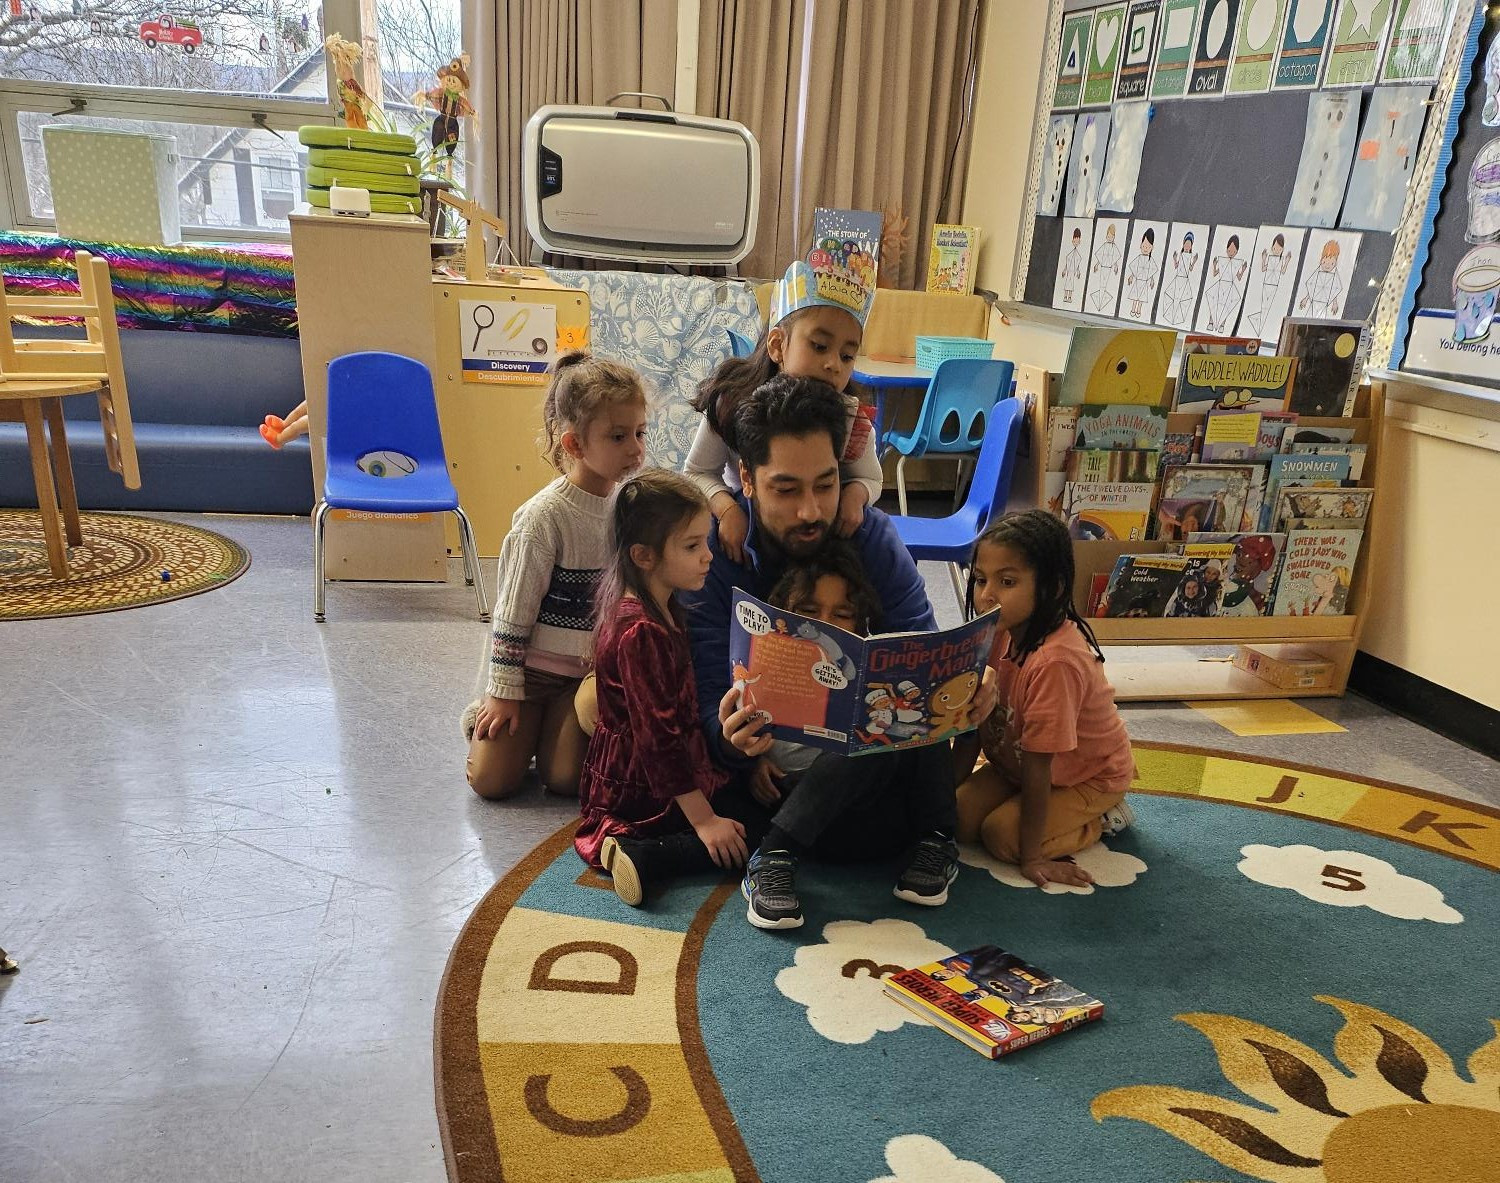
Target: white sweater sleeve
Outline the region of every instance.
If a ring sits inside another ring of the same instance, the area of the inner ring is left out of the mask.
[[[550,585],[556,554],[555,544],[550,531],[513,528],[503,543],[498,564],[496,600],[492,615],[491,643],[487,671],[486,694],[495,698],[517,700],[524,698],[526,651],[544,598]]]
[[[732,493],[723,478],[725,467],[734,455],[724,440],[710,425],[705,416],[701,421],[684,464],[684,475],[711,501],[719,492]]]

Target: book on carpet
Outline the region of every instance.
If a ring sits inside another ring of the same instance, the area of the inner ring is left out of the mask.
[[[926,282],[926,292],[967,295],[973,292],[975,259],[980,236],[979,227],[947,224],[933,224]]]
[[[1288,534],[1280,577],[1277,582],[1271,616],[1343,615],[1364,530],[1355,528],[1340,530],[1299,530]]]
[[[1072,332],[1055,405],[1106,404],[1165,408],[1168,401],[1167,372],[1176,341],[1176,333],[1170,330],[1079,327]]]
[[[1156,516],[1158,538],[1165,541],[1183,541],[1190,532],[1208,530],[1234,530],[1239,528],[1252,485],[1258,476],[1254,465],[1192,464],[1170,467],[1163,476],[1161,497]]]
[[[1105,1008],[1100,1001],[998,946],[985,946],[891,975],[883,984],[885,994],[988,1058],[995,1059],[1102,1017]]]
[[[1362,321],[1289,317],[1284,320],[1277,352],[1297,359],[1296,372],[1284,403],[1286,410],[1313,417],[1348,417],[1352,415],[1369,350],[1371,338],[1368,326]]]
[[[1197,353],[1184,356],[1177,388],[1175,410],[1202,413],[1214,408],[1237,410],[1282,410],[1286,401],[1298,365],[1295,359],[1283,356],[1258,356],[1251,354],[1223,354]]]
[[[1158,618],[1167,615],[1167,607],[1177,593],[1191,559],[1180,555],[1164,554],[1125,554],[1117,559],[1100,605],[1100,615],[1107,618]]]
[[[1065,484],[1063,516],[1074,540],[1141,540],[1147,536],[1156,489],[1155,483],[1084,481]]]
[[[1198,532],[1189,535],[1182,547],[1184,556],[1205,562],[1204,578],[1221,584],[1217,603],[1216,616],[1263,616],[1269,606],[1285,543],[1285,534],[1276,533]]]
[[[1094,449],[1161,450],[1166,435],[1167,411],[1163,408],[1129,404],[1090,405],[1079,407],[1075,448]]]
[[[863,637],[785,609],[776,608],[737,588],[734,594],[729,643],[733,679],[743,707],[758,711],[775,737],[853,756],[937,743],[974,728],[971,710],[992,645],[998,621],[998,608],[957,627],[930,633],[906,633]]]

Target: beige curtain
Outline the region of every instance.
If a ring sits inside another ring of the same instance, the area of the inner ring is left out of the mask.
[[[968,131],[964,108],[980,0],[701,0],[698,111],[745,123],[761,143],[761,211],[756,247],[740,269],[747,275],[774,276],[808,249],[816,206],[885,210],[907,217],[906,246],[893,276],[882,259],[882,284],[922,287],[932,224],[958,218],[968,158]]]
[[[553,103],[601,105],[620,91],[646,91],[672,98],[675,85],[677,0],[481,0],[466,6],[466,39],[475,61],[471,91],[478,118],[478,132],[470,141],[468,167],[472,195],[507,221],[510,246],[523,261],[529,261],[532,243],[525,231],[521,176],[521,149],[525,124],[538,108]]]

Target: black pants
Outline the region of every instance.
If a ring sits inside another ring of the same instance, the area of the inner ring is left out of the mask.
[[[852,758],[833,753],[822,754],[794,783],[789,776],[783,783],[785,798],[773,818],[774,825],[820,859],[837,862],[885,859],[899,853],[924,834],[934,831],[952,835],[956,828],[955,788],[950,745],[935,744],[889,753]]]
[[[652,881],[676,876],[720,871],[697,832],[690,828],[684,831],[653,839],[622,839],[643,876]],[[734,774],[731,780],[714,794],[711,801],[715,814],[738,821],[744,826],[747,850],[753,853],[763,840],[770,825],[770,813],[751,797],[744,775]]]

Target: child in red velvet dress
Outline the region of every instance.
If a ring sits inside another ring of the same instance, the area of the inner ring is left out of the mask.
[[[586,862],[611,874],[620,900],[638,906],[648,885],[682,874],[741,867],[759,841],[765,820],[743,786],[711,762],[698,716],[693,668],[676,592],[702,587],[712,559],[707,540],[710,516],[704,496],[684,477],[660,470],[648,470],[620,486],[613,512],[613,560],[599,597],[594,657],[599,717],[589,745],[580,782],[582,816],[574,847]]]

